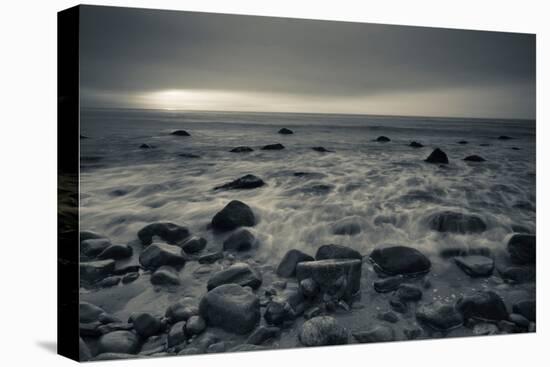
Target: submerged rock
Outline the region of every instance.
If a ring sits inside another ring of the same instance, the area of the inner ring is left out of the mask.
[[[278,132],[279,134],[288,135],[293,134],[293,131],[287,128],[281,128]]]
[[[347,329],[340,325],[338,323],[333,317],[327,316],[317,316],[319,317],[314,317],[304,323],[300,331],[299,338],[300,342],[305,346],[316,346],[331,345],[348,344],[348,333]]]
[[[140,145],[139,148],[142,149],[151,149],[155,148],[153,146],[149,144],[144,143]]]
[[[482,322],[483,323],[478,323],[474,325],[472,331],[474,335],[495,335],[499,333],[499,329],[495,324]]]
[[[230,150],[230,152],[237,153],[242,153],[251,152],[255,151],[251,148],[246,146],[238,146],[240,147],[236,147]]]
[[[298,263],[296,269],[296,276],[299,281],[310,278],[314,280],[319,286],[321,291],[329,293],[340,293],[345,299],[358,292],[360,288],[361,269],[362,261],[355,259],[327,259],[325,260],[302,262]]]
[[[425,161],[429,163],[443,164],[447,164],[449,163],[447,155],[443,151],[438,148],[436,148],[426,159]]]
[[[408,145],[411,147],[417,148],[421,148],[425,146],[424,145],[418,142],[414,141],[413,141]]]
[[[169,265],[177,267],[181,267],[185,264],[186,260],[182,253],[181,247],[160,243],[153,243],[143,250],[139,258],[139,262],[144,268],[151,269],[156,269],[164,265]]]
[[[200,303],[200,314],[205,320],[208,325],[222,328],[227,331],[241,334],[245,334],[253,330],[260,320],[260,303],[258,299],[251,290],[242,287],[236,284],[224,284],[213,289],[206,294],[202,299]]]
[[[485,159],[477,155],[471,155],[464,158],[464,161],[477,162],[484,162],[485,160]]]
[[[151,276],[151,283],[155,285],[179,285],[180,281],[178,273],[173,267],[166,265],[161,265]]]
[[[344,218],[338,221],[332,225],[332,233],[336,235],[348,235],[352,236],[357,234],[361,232],[361,226],[357,218],[353,217],[347,217],[349,218]]]
[[[361,260],[362,256],[359,252],[346,246],[331,244],[320,246],[317,251],[315,257],[316,260],[335,259],[356,259]]]
[[[192,153],[179,153],[178,156],[184,158],[190,158],[194,159],[197,158],[201,158],[200,156]]]
[[[510,239],[507,246],[507,249],[513,262],[517,264],[536,264],[536,236],[528,234],[514,234]]]
[[[446,331],[461,326],[463,323],[463,318],[460,312],[456,309],[454,305],[441,303],[442,302],[433,302],[435,303],[426,304],[419,307],[416,313],[416,317],[419,321],[436,330],[441,331]]]
[[[135,354],[139,351],[139,340],[137,336],[133,332],[120,330],[105,334],[99,338],[97,345],[98,353],[112,353]]]
[[[431,269],[431,263],[429,259],[419,251],[413,248],[404,246],[394,246],[390,247],[378,248],[374,249],[370,255],[370,259],[373,264],[376,271],[388,275],[399,275],[414,276],[426,273]]]
[[[233,230],[239,227],[248,227],[253,226],[257,223],[255,217],[250,207],[241,201],[234,200],[229,203],[219,212],[214,216],[211,223],[214,230],[224,232]]]
[[[226,269],[220,271],[215,274],[208,280],[207,287],[209,291],[224,284],[237,284],[244,287],[248,286],[256,290],[262,283],[262,275],[246,263],[235,263],[235,264]]]
[[[282,144],[278,143],[274,144],[272,144],[266,145],[261,148],[261,150],[281,150],[285,148]]]
[[[461,298],[457,303],[456,308],[461,312],[465,319],[473,318],[476,319],[497,321],[502,320],[508,320],[508,312],[502,299],[499,295],[492,291],[480,291],[473,294],[467,295]]]
[[[474,233],[480,233],[485,231],[487,227],[483,220],[479,217],[475,215],[466,214],[458,212],[448,211],[444,211],[433,214],[427,218],[430,229],[440,232],[461,233],[459,234]]]
[[[375,139],[375,141],[380,142],[387,142],[391,141],[391,139],[385,136],[379,136],[379,137]]]
[[[313,257],[299,250],[293,249],[287,252],[282,259],[278,266],[276,271],[278,276],[285,277],[291,277],[295,276],[296,272],[296,267],[298,263],[306,261],[313,261],[314,259]]]
[[[190,235],[190,231],[186,227],[177,225],[173,223],[167,222],[158,222],[147,225],[138,232],[138,237],[144,246],[150,245],[153,241],[153,237],[158,237],[164,241],[170,244],[176,244],[187,239]]]
[[[225,184],[214,188],[214,190],[227,189],[225,190],[240,189],[252,189],[264,186],[265,182],[258,177],[254,175],[249,174],[230,182]]]
[[[458,141],[457,144],[464,145],[468,144],[468,141],[462,140],[460,141]]]
[[[460,256],[454,258],[455,263],[467,274],[473,277],[485,277],[489,276],[493,273],[494,265],[494,259],[484,256],[473,255],[471,256]]]
[[[512,137],[504,135],[499,136],[497,139],[500,140],[509,140],[513,139]]]
[[[172,132],[171,131],[170,135],[179,136],[190,136],[190,135],[187,131],[183,130],[176,130]]]
[[[92,283],[100,280],[110,275],[114,271],[115,267],[115,261],[111,259],[104,260],[85,262],[80,262],[80,277],[81,281],[89,282]]]
[[[360,343],[367,343],[384,342],[395,341],[395,333],[392,327],[385,325],[378,325],[374,327],[365,331],[363,331],[352,333],[353,337]]]
[[[162,325],[161,321],[150,313],[140,313],[133,318],[133,326],[136,331],[141,337],[145,339],[151,336],[156,335],[162,330]]]
[[[99,259],[121,259],[126,258],[131,256],[133,252],[132,247],[127,245],[119,244],[113,244],[102,251],[97,257]]]
[[[335,152],[331,150],[329,150],[321,146],[315,146],[317,147],[312,147],[311,149],[317,152],[325,153],[330,152]]]
[[[79,239],[80,243],[83,241],[91,239],[106,239],[105,236],[103,236],[92,231],[91,231],[83,230],[85,231],[80,231],[79,235]]]
[[[223,251],[247,251],[253,248],[256,242],[254,235],[249,231],[243,228],[239,228],[230,235],[223,243]]]
[[[186,253],[193,254],[201,251],[205,248],[207,243],[206,239],[199,237],[193,236],[188,239],[182,244],[180,246],[184,251]]]

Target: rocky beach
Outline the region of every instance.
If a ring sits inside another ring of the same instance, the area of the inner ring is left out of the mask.
[[[535,121],[310,114],[193,112],[149,110],[85,109],[81,110],[80,163],[80,356],[83,361],[226,352],[536,332],[536,272]]]

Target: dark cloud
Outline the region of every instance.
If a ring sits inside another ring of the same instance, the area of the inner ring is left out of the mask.
[[[329,100],[335,101],[381,99],[391,106],[391,99],[411,95],[440,95],[442,90],[452,95],[448,110],[431,107],[428,98],[421,99],[425,105],[394,112],[394,114],[452,114],[458,107],[467,109],[468,94],[475,93],[487,100],[485,105],[476,100],[475,111],[464,111],[464,115],[473,115],[534,118],[535,109],[535,35],[472,31],[262,17],[83,6],[81,16],[81,85],[84,91],[84,104],[101,104],[107,101],[136,107],[135,95],[164,90],[232,91],[236,93],[269,93],[298,101]],[[512,98],[502,105],[497,98]]]

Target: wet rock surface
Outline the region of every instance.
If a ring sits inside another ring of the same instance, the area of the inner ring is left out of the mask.
[[[479,291],[465,296],[457,302],[456,308],[462,313],[465,319],[474,318],[484,320],[491,320],[496,321],[508,319],[508,312],[503,300],[498,294],[492,291]]]
[[[484,256],[474,255],[469,256],[459,256],[454,258],[455,263],[467,274],[473,277],[485,277],[489,276],[493,273],[494,265],[494,259]]]
[[[463,317],[462,315],[453,304],[447,304],[439,302],[434,302],[434,303],[422,305],[417,309],[416,316],[417,320],[436,330],[443,331],[449,330],[461,326],[463,322]]]
[[[356,259],[361,260],[362,256],[359,252],[349,247],[340,245],[328,244],[330,245],[324,245],[319,247],[316,253],[315,258],[316,260],[335,259]]]
[[[111,353],[134,354],[138,353],[139,347],[139,340],[136,334],[132,332],[128,331],[114,331],[104,335],[99,338],[97,347],[100,354],[103,353]]]
[[[185,257],[182,254],[182,249],[177,246],[160,243],[153,243],[143,250],[139,257],[139,262],[144,268],[151,269],[155,269],[165,265],[170,265],[176,267],[180,267],[184,265],[186,261]]]
[[[448,158],[445,152],[438,148],[436,148],[426,159],[425,161],[429,163],[442,164],[448,164],[449,162]]]
[[[170,244],[176,244],[186,239],[190,236],[190,232],[186,227],[177,225],[173,223],[167,222],[159,222],[150,224],[141,229],[138,233],[138,237],[143,245],[150,245],[153,241],[153,237],[157,237],[161,239],[161,240]]]
[[[313,257],[299,250],[293,249],[287,252],[282,259],[278,266],[276,271],[279,276],[284,277],[291,277],[295,276],[296,272],[296,267],[298,263],[306,261],[313,261],[314,259]]]
[[[348,330],[339,324],[333,317],[327,316],[318,316],[306,321],[302,326],[299,336],[300,342],[305,346],[318,346],[329,345],[348,344]]]
[[[214,188],[214,190],[227,190],[248,189],[252,189],[264,186],[265,182],[257,176],[249,174],[230,182]]]
[[[370,259],[376,270],[384,274],[391,275],[402,275],[413,276],[426,273],[431,269],[431,261],[423,254],[419,251],[413,248],[404,246],[391,246],[393,247],[376,248],[370,255]]]
[[[448,211],[444,211],[431,215],[428,219],[430,229],[440,232],[461,233],[461,234],[472,233],[479,233],[485,231],[487,227],[483,220],[479,217],[475,215],[466,214],[458,212]]]
[[[286,148],[281,144],[279,143],[275,143],[277,144],[272,144],[266,145],[261,148],[261,150],[281,150]]]
[[[256,220],[254,214],[249,206],[242,202],[237,200],[233,200],[227,204],[224,208],[213,217],[211,223],[213,229],[221,232],[234,230],[239,227],[250,227],[256,225]]]
[[[361,261],[356,259],[329,259],[297,263],[296,274],[297,279],[301,281],[305,279],[311,278],[318,284],[322,291],[330,293],[342,293],[342,296],[349,297],[353,294],[359,291],[360,287],[361,271]]]
[[[262,283],[262,278],[259,272],[258,272],[246,263],[237,263],[215,274],[208,280],[207,289],[211,290],[224,284],[237,284],[244,287],[248,286],[256,290]]]
[[[256,239],[252,233],[244,228],[241,228],[230,234],[228,238],[223,242],[223,247],[224,251],[246,251],[252,249],[256,243]]]
[[[513,262],[520,264],[535,264],[536,260],[536,239],[535,235],[525,234],[514,234],[510,239],[507,246],[507,249]]]

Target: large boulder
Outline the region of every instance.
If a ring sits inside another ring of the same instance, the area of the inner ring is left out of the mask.
[[[278,276],[285,277],[294,277],[296,273],[296,267],[298,263],[308,261],[313,261],[314,259],[313,257],[299,250],[293,249],[287,252],[282,259],[278,266],[276,271]]]
[[[393,341],[395,340],[395,333],[392,327],[385,325],[378,325],[374,327],[364,331],[356,332],[352,334],[355,339],[360,343],[386,342]]]
[[[316,260],[335,259],[355,259],[362,260],[362,255],[357,251],[346,246],[331,244],[320,246],[317,251],[315,257]]]
[[[102,335],[99,339],[97,344],[98,352],[99,354],[104,353],[112,353],[135,354],[139,351],[139,339],[135,333],[129,331],[119,330],[120,331],[115,331]]]
[[[237,284],[243,286],[248,286],[256,290],[262,283],[262,278],[261,274],[246,263],[235,263],[235,264],[226,269],[220,271],[216,273],[208,280],[207,289],[211,290],[224,284]]]
[[[508,319],[508,312],[505,304],[503,300],[499,295],[492,291],[479,291],[470,295],[466,295],[457,301],[456,307],[463,315],[464,319],[468,319],[472,318],[482,320],[499,321]]]
[[[494,260],[489,257],[477,255],[471,255],[469,256],[459,256],[454,258],[455,263],[467,274],[472,277],[486,277],[491,275],[493,271],[494,267]]]
[[[247,175],[230,182],[214,188],[214,190],[218,190],[223,189],[227,190],[240,189],[252,189],[260,187],[265,185],[265,182],[257,176],[251,174],[247,174]]]
[[[180,283],[179,275],[176,269],[168,265],[164,265],[158,268],[151,276],[151,283],[155,285],[179,285]]]
[[[391,247],[387,247],[377,248],[372,251],[370,255],[370,259],[374,266],[374,269],[378,272],[387,275],[399,275],[414,276],[426,273],[431,269],[431,261],[423,254],[419,251],[413,248],[404,246],[393,246]]]
[[[314,317],[307,321],[303,324],[299,334],[299,341],[305,346],[314,346],[333,345],[348,344],[348,330],[339,324],[333,317],[327,316],[317,316],[319,317]]]
[[[153,237],[157,237],[170,244],[177,244],[187,239],[190,235],[190,231],[186,227],[177,225],[173,223],[167,222],[158,222],[147,225],[138,232],[138,237],[143,245],[150,245],[153,241]]]
[[[246,251],[251,249],[255,244],[256,240],[253,234],[248,230],[243,228],[239,228],[228,237],[223,243],[223,251]]]
[[[250,227],[256,225],[256,220],[254,214],[249,206],[242,202],[237,200],[234,200],[229,203],[219,212],[214,216],[211,222],[213,229],[221,232],[230,231],[240,227]]]
[[[480,217],[473,215],[450,211],[444,211],[433,214],[427,218],[430,229],[440,232],[461,233],[459,234],[474,233],[479,233],[485,231],[487,227],[483,220]]]
[[[449,163],[447,155],[443,151],[438,148],[436,148],[426,159],[425,161],[429,163],[443,164],[447,164]]]
[[[98,259],[121,259],[126,258],[131,256],[133,252],[132,247],[122,244],[113,244],[106,248],[100,253],[97,256]]]
[[[177,246],[160,243],[153,243],[143,250],[139,257],[139,261],[142,266],[148,269],[156,269],[163,265],[169,265],[179,267],[183,266],[185,264],[186,260],[182,253],[182,249]]]
[[[251,290],[236,284],[225,284],[215,288],[210,291],[202,298],[199,308],[200,314],[208,325],[221,328],[229,332],[233,332],[239,334],[245,334],[253,330],[260,320],[260,303],[258,298]]]
[[[115,261],[111,259],[106,260],[102,260],[86,262],[80,262],[80,277],[81,281],[92,283],[100,280],[110,275],[114,271],[115,267]]]
[[[461,326],[463,323],[463,317],[454,305],[442,303],[438,301],[432,303],[423,305],[418,308],[416,312],[416,317],[419,321],[436,330],[441,331],[446,331]]]
[[[156,317],[149,313],[141,313],[133,316],[133,326],[136,331],[138,335],[145,339],[153,335],[157,335],[162,329],[162,324],[160,320]]]
[[[357,259],[327,259],[325,260],[302,262],[298,263],[296,267],[296,278],[300,281],[311,278],[318,284],[321,291],[331,294],[336,293],[340,293],[343,298],[348,298],[359,291],[360,287],[361,271],[362,261]]]
[[[507,249],[513,262],[519,264],[536,264],[536,236],[529,234],[514,234],[510,239],[507,246]]]

